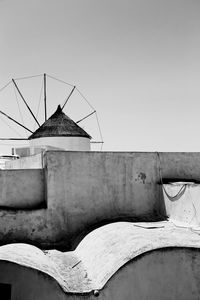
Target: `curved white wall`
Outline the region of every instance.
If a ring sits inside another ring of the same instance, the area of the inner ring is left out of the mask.
[[[83,137],[42,137],[44,138],[33,139],[28,142],[30,142],[31,154],[35,153],[34,152],[34,148],[41,147],[49,146],[66,150],[73,151],[89,151],[90,149],[90,139]]]

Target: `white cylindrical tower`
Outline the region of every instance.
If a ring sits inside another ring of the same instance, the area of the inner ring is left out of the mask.
[[[55,113],[44,123],[29,137],[30,149],[31,154],[36,153],[35,149],[40,148],[44,148],[49,146],[51,148],[57,148],[70,151],[90,151],[90,139],[91,139],[90,135],[79,126],[71,119],[66,115],[63,112],[59,104]]]

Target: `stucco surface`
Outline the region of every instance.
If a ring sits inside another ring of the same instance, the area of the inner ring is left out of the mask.
[[[132,260],[117,272],[115,274],[106,285],[103,290],[100,291],[98,299],[101,300],[180,300],[196,300],[200,299],[200,265],[199,261],[200,257],[200,253],[199,249],[189,248],[176,248],[159,249],[146,253]],[[77,299],[81,299],[81,297],[77,297]]]
[[[130,261],[121,268],[110,279],[104,287],[99,293],[98,299],[101,300],[161,300],[175,300],[179,299],[184,300],[196,300],[200,298],[200,262],[199,264],[200,253],[199,249],[189,248],[176,248],[171,248],[157,249],[146,253]],[[93,300],[97,298],[92,293],[77,294],[71,293],[65,293],[55,280],[46,274],[35,269],[29,268],[10,262],[0,260],[0,282],[12,285],[12,300],[33,300],[37,299],[46,300],[65,300],[69,299],[73,300],[88,299]]]
[[[35,155],[24,157],[22,157],[19,159],[6,162],[6,169],[41,169],[43,168],[43,164],[42,153],[40,153]]]
[[[74,249],[85,235],[95,228],[108,223],[118,221],[157,221],[166,219],[167,215],[161,185],[161,173],[163,179],[194,180],[200,179],[199,171],[200,167],[200,153],[158,153],[114,152],[78,152],[56,151],[47,151],[44,156],[43,170],[20,170],[25,175],[21,176],[19,170],[11,170],[15,180],[14,184],[7,184],[4,190],[6,189],[7,198],[3,197],[1,201],[13,203],[13,210],[0,209],[0,238],[1,244],[16,242],[25,242],[37,245],[42,248]],[[28,211],[15,205],[17,195],[19,203],[25,200],[26,192],[36,202],[35,192],[43,191],[43,200],[47,205],[47,209],[40,209],[36,207]],[[6,171],[2,171],[0,185],[4,185]],[[43,183],[40,177],[44,178]],[[11,194],[11,198],[7,197]]]
[[[161,186],[157,183],[159,180],[159,172],[155,153],[117,153],[85,152],[62,152],[61,150],[59,154],[54,152],[47,152],[46,157],[48,192],[47,197],[49,206],[54,207],[63,205],[65,207],[62,213],[64,218],[64,226],[68,226],[68,240],[72,240],[73,245],[77,245],[83,236],[93,229],[98,227],[103,224],[119,220],[131,221],[156,221],[165,219],[165,210]]]
[[[178,228],[169,221],[164,222],[146,223],[139,223],[119,222],[107,225],[95,230],[84,238],[75,251],[69,252],[61,252],[54,250],[50,250],[44,252],[33,246],[24,244],[11,244],[0,247],[0,260],[13,262],[26,267],[36,269],[50,276],[56,280],[66,293],[88,293],[94,290],[102,290],[110,278],[123,266],[128,262],[133,259],[144,253],[157,249],[169,247],[185,247],[200,248],[200,232],[194,232],[185,228]]]
[[[0,280],[1,284],[4,283],[11,285],[11,299],[14,300],[65,300],[66,296],[63,291],[55,280],[49,276],[34,269],[28,268],[6,261],[0,261]],[[4,296],[1,292],[1,300],[5,300]]]
[[[160,161],[160,163],[158,158],[158,167],[160,167],[163,178],[168,180],[171,181],[172,179],[178,181],[192,181],[192,180],[200,182],[200,174],[199,170],[200,166],[200,153],[198,152],[162,152],[158,154],[157,153],[157,158],[159,154]]]
[[[175,182],[177,183],[165,184],[163,187],[164,201],[165,199],[166,212],[171,221],[172,221],[178,226],[183,226],[192,228],[195,230],[200,230],[200,184],[181,182]]]
[[[45,195],[44,193],[45,189],[44,174],[41,169],[32,169],[28,170],[0,170],[0,207],[18,209],[32,209],[44,206],[45,202]],[[7,223],[6,226],[10,226]],[[0,209],[2,211],[4,210]]]
[[[54,136],[56,137],[42,137],[30,140],[29,143],[30,143],[31,153],[34,153],[34,148],[39,147],[45,147],[46,145],[49,146],[58,148],[69,151],[90,151],[90,139],[85,137],[61,137],[63,136],[58,137]]]

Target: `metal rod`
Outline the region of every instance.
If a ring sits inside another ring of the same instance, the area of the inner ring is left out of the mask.
[[[0,89],[0,92],[4,90],[12,81],[9,81],[7,84]]]
[[[91,109],[95,110],[95,109],[89,102],[79,89],[76,87],[77,92],[80,94],[80,95],[86,102],[90,107]]]
[[[19,89],[14,79],[12,79],[13,82],[18,92],[25,104],[31,114],[38,125],[40,128],[40,125],[32,111],[28,105],[22,94]]]
[[[92,141],[89,143],[94,143],[103,144],[105,142],[101,141]]]
[[[39,74],[37,75],[26,76],[24,77],[14,78],[14,80],[21,80],[34,78],[43,76],[43,74]]]
[[[74,91],[76,87],[77,86],[74,86],[69,95],[65,101],[65,102],[62,107],[61,109],[63,110],[63,109],[67,103],[69,99]]]
[[[29,140],[26,138],[0,138],[0,140]]]
[[[95,109],[94,111],[83,118],[76,122],[77,124],[90,116],[95,113],[96,113]]]
[[[48,77],[57,81],[65,84],[73,87],[74,85],[66,82],[57,78],[52,76],[48,74],[46,74],[47,76]]]
[[[0,113],[7,117],[7,118],[11,120],[20,126],[32,133],[34,132],[32,131],[20,123],[9,116],[5,113],[1,111],[0,112]]]
[[[45,116],[45,122],[47,119],[47,112],[46,97],[46,75],[44,72],[44,102]]]

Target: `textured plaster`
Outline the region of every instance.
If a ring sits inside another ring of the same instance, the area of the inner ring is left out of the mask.
[[[0,208],[0,232],[1,244],[13,242],[25,242],[36,245],[42,248],[73,249],[88,232],[104,224],[117,221],[157,221],[166,219],[167,215],[161,185],[161,174],[164,179],[171,180],[175,179],[199,180],[200,153],[158,153],[121,152],[79,152],[57,151],[48,151],[44,154],[43,169],[37,170],[11,170],[1,171],[0,182],[2,196],[0,202],[13,205],[9,210],[4,207]],[[34,205],[30,210],[25,210],[21,203],[28,205],[28,196]],[[39,202],[36,195],[40,193]],[[40,207],[41,201],[44,208]]]

